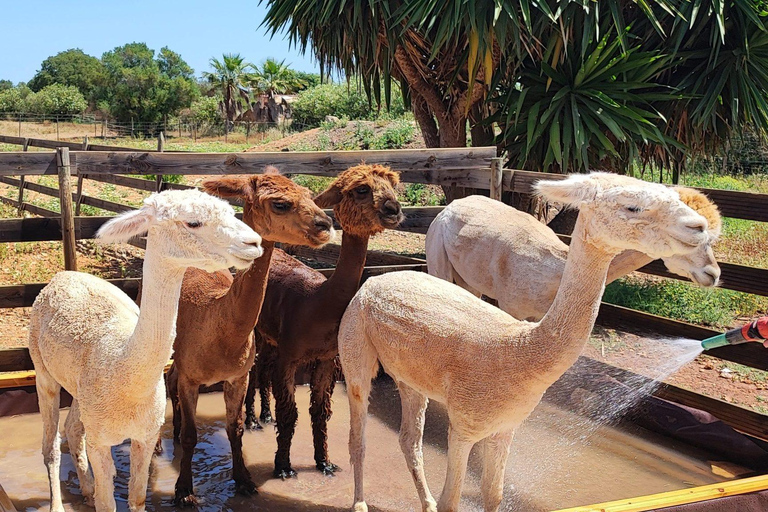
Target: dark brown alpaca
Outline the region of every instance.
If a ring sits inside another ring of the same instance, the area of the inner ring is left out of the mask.
[[[247,387],[248,373],[254,362],[253,330],[259,316],[269,273],[270,261],[275,242],[316,247],[328,242],[332,235],[332,220],[313,202],[309,190],[278,174],[265,174],[246,177],[225,177],[203,181],[205,191],[219,196],[242,199],[244,203],[244,221],[262,236],[263,256],[255,261],[249,269],[233,278],[228,272],[209,273],[191,268],[186,272],[182,286],[177,323],[177,334],[174,346],[174,362],[168,375],[167,383],[174,410],[174,438],[181,441],[182,455],[174,502],[181,505],[193,505],[192,458],[197,439],[195,417],[199,387],[223,381],[227,423],[226,431],[231,445],[233,461],[233,477],[238,492],[249,495],[258,492],[242,457],[243,403]]]
[[[381,165],[360,165],[343,172],[329,188],[314,200],[320,207],[333,207],[336,220],[344,231],[339,259],[333,275],[329,279],[279,250],[274,251],[266,295],[257,327],[257,344],[269,344],[258,357],[272,361],[271,383],[276,402],[277,447],[274,475],[283,478],[295,475],[290,463],[290,448],[298,415],[295,399],[295,374],[298,367],[307,363],[312,363],[310,414],[312,422],[316,466],[321,471],[332,472],[337,468],[328,460],[327,437],[327,422],[331,415],[331,396],[334,388],[335,362],[338,353],[337,336],[341,317],[359,287],[366,256],[369,237],[388,228],[396,227],[404,218],[394,188],[399,180],[396,173]],[[257,380],[255,369],[251,376]]]

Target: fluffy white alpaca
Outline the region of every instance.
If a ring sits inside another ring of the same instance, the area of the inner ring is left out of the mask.
[[[451,202],[438,216],[430,226],[426,238],[426,255],[429,274],[457,284],[477,296],[483,295],[496,299],[500,308],[516,318],[537,321],[544,315],[554,299],[564,271],[568,248],[551,229],[527,214],[500,202],[481,196],[471,196]],[[709,244],[700,246],[697,251],[671,255],[662,259],[669,271],[688,278],[701,286],[715,286],[720,275],[720,270]],[[721,221],[717,207],[698,191],[682,187],[673,189],[687,205],[707,219],[710,242],[714,242],[720,234]],[[653,261],[650,257],[640,252],[630,250],[619,254],[612,262],[608,271],[607,284]]]
[[[59,272],[40,293],[32,307],[28,348],[36,371],[36,384],[43,425],[43,457],[48,470],[52,512],[63,511],[60,488],[59,394],[62,386],[75,398],[65,426],[71,454],[75,463],[83,495],[87,501],[94,499],[97,512],[115,511],[114,484],[115,468],[109,448],[131,438],[129,497],[130,511],[144,511],[150,460],[164,417],[166,399],[162,371],[170,356],[174,338],[180,289],[186,268],[192,266],[213,271],[234,267],[245,268],[262,253],[260,236],[235,217],[232,207],[224,201],[195,190],[165,192],[147,197],[141,209],[125,213],[107,222],[96,235],[105,242],[123,242],[148,231],[143,271],[143,302],[141,311],[125,293],[106,281],[85,273]],[[93,477],[88,470],[89,459],[93,469]]]
[[[419,272],[396,272],[369,279],[361,288],[343,315],[339,335],[339,351],[347,385],[351,415],[349,447],[355,482],[355,511],[367,510],[363,494],[364,432],[372,377],[377,373],[378,361],[398,385],[402,403],[400,443],[425,511],[457,511],[470,450],[477,441],[483,441],[483,468],[481,485],[485,511],[496,511],[502,499],[504,468],[515,428],[531,413],[547,388],[571,366],[578,357],[594,325],[609,265],[616,254],[631,249],[659,258],[696,250],[709,241],[706,219],[684,204],[676,192],[664,186],[615,175],[597,173],[573,176],[561,182],[539,182],[537,189],[544,197],[580,208],[563,278],[553,304],[539,323],[518,320],[449,282]],[[422,447],[424,415],[428,398],[446,404],[449,421],[447,477],[439,503],[435,503],[424,478]]]

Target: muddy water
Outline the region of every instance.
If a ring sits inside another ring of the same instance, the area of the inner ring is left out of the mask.
[[[506,475],[507,488],[502,509],[528,512],[543,511],[701,485],[723,480],[710,472],[706,454],[688,449],[684,453],[673,448],[669,441],[646,433],[641,436],[613,428],[588,424],[585,419],[542,402],[516,436]],[[196,492],[201,502],[199,510],[348,511],[352,501],[353,485],[347,450],[348,410],[343,384],[336,387],[334,414],[329,426],[330,458],[343,469],[334,477],[324,477],[314,469],[308,414],[308,388],[298,387],[299,421],[291,458],[299,477],[285,481],[270,479],[275,446],[275,433],[270,425],[262,431],[245,433],[245,460],[259,488],[259,495],[251,498],[236,496],[230,478],[229,445],[224,431],[222,395],[216,393],[201,395],[198,410],[199,441],[194,462]],[[374,388],[367,433],[366,496],[371,509],[379,512],[420,510],[415,489],[400,451],[397,436],[400,413],[396,389],[385,381]],[[47,480],[40,452],[41,426],[39,414],[0,419],[0,482],[20,512],[48,508]],[[153,460],[147,510],[170,509],[181,449],[174,449],[169,423],[162,430],[164,453]],[[446,417],[438,404],[429,406],[424,450],[427,475],[432,493],[439,496],[445,472]],[[68,455],[62,457],[63,495],[66,511],[92,511],[81,503],[74,467]],[[473,451],[461,510],[482,510],[478,485],[480,470],[477,456]],[[118,471],[116,482],[119,510],[127,510],[128,444],[113,449]]]

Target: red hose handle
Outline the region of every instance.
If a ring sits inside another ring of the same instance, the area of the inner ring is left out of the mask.
[[[768,315],[743,326],[741,333],[745,340],[754,342],[768,340]]]

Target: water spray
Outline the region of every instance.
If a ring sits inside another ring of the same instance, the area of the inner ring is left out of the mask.
[[[724,346],[740,344],[748,342],[762,342],[768,339],[768,316],[764,316],[742,327],[736,328],[726,332],[704,340],[700,343],[705,351],[706,350]]]

